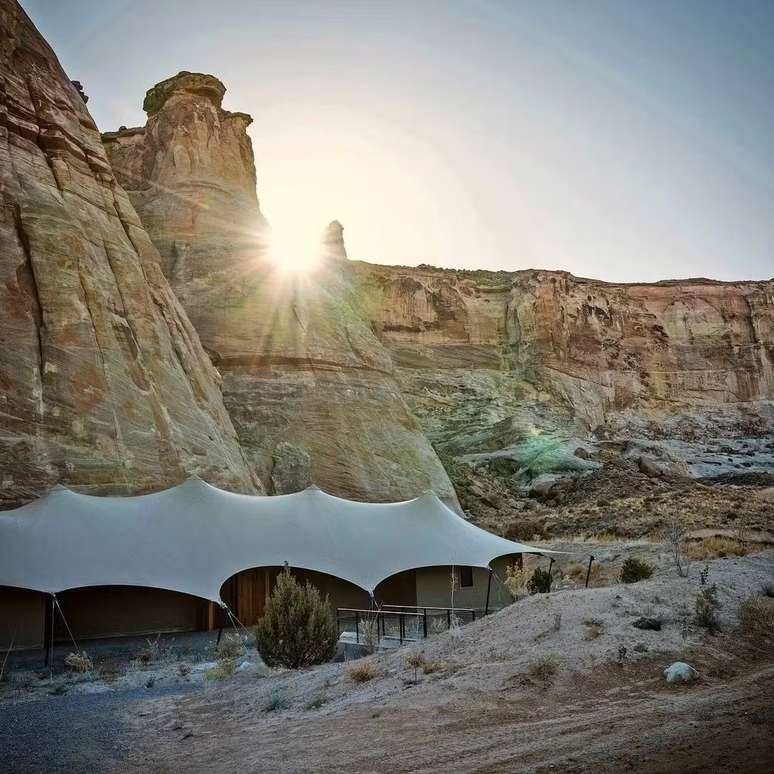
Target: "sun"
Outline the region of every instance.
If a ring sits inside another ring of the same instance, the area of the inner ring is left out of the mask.
[[[296,218],[287,221],[281,220],[272,222],[270,236],[270,257],[277,270],[286,274],[304,275],[314,272],[320,263],[322,255],[321,228],[308,220],[301,218]]]

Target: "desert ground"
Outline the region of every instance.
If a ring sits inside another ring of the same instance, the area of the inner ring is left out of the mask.
[[[391,772],[460,770],[474,772],[523,771],[770,771],[774,760],[774,650],[770,639],[749,637],[739,628],[738,604],[752,595],[764,596],[774,582],[774,552],[770,549],[727,558],[692,560],[686,579],[677,575],[667,546],[646,541],[608,544],[576,541],[553,544],[569,554],[559,560],[567,579],[591,552],[597,557],[591,588],[569,588],[525,598],[482,620],[393,651],[297,671],[266,668],[250,647],[238,657],[239,671],[224,676],[208,654],[176,646],[173,639],[136,654],[130,665],[96,661],[92,673],[47,675],[16,670],[6,675],[1,691],[0,743],[11,771],[56,771],[140,772],[207,771],[294,772],[325,771]],[[718,587],[720,632],[711,633],[694,622],[695,594],[713,582]],[[617,583],[618,568],[628,555],[646,559],[656,570],[651,578],[630,584]],[[690,663],[700,674],[694,684],[667,684],[663,669],[678,659]],[[643,618],[659,621],[661,630],[640,629],[632,624]]]

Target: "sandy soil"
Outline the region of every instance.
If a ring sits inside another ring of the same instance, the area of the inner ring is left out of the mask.
[[[260,678],[242,675],[183,697],[152,699],[125,716],[130,752],[120,764],[106,764],[105,770],[297,772],[347,770],[355,772],[462,771],[619,771],[672,772],[771,771],[774,766],[774,652],[759,644],[754,646],[734,633],[738,602],[774,579],[774,552],[711,562],[709,582],[719,584],[724,634],[712,636],[689,622],[702,566],[694,565],[689,578],[680,580],[666,565],[649,581],[587,590],[565,591],[532,597],[482,621],[396,652],[368,657],[379,676],[357,685],[348,674],[351,665],[331,664],[303,672],[286,672]],[[676,659],[689,660],[701,673],[697,684],[676,688],[664,683],[663,668]],[[545,654],[557,655],[558,673],[543,679],[530,673],[530,667]],[[420,650],[438,669],[427,676],[406,666],[405,656]],[[662,631],[642,631],[631,624],[642,615],[662,619]]]

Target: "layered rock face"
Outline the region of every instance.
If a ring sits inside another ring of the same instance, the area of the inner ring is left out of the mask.
[[[687,443],[651,446],[650,453],[667,457],[683,471],[705,475],[774,469],[774,455],[767,445],[774,423],[774,281],[734,283],[693,280],[622,286],[577,278],[563,272],[529,271],[510,273],[447,271],[428,267],[408,268],[356,264],[358,292],[372,325],[394,359],[402,391],[436,447],[475,465],[482,462],[511,473],[541,472],[534,457],[547,454],[559,469],[588,471],[589,448],[575,455],[579,443],[636,439],[679,440]],[[718,439],[753,438],[758,441],[712,451],[690,445]],[[709,453],[706,466],[695,457]]]
[[[219,378],[161,270],[159,256],[124,191],[116,181],[82,96],[66,77],[54,54],[14,0],[0,0],[0,285],[0,503],[11,506],[39,494],[58,481],[92,492],[136,492],[169,486],[196,472],[229,488],[255,492],[261,484],[248,470],[220,393]]]
[[[408,408],[395,379],[391,357],[373,333],[355,295],[340,224],[334,222],[323,237],[319,264],[305,273],[282,272],[280,265],[287,256],[269,255],[268,232],[255,195],[255,170],[247,129],[250,117],[222,110],[223,85],[210,75],[182,73],[150,89],[144,105],[149,117],[145,127],[105,134],[103,139],[111,163],[162,256],[162,266],[223,378],[223,397],[253,471],[277,493],[301,488],[311,481],[333,494],[365,500],[393,500],[413,497],[430,488],[456,506],[455,492],[434,450]]]

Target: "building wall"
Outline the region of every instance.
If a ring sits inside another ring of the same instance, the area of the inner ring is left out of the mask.
[[[44,643],[45,621],[45,612],[48,596],[38,592],[6,587],[0,587],[0,651],[9,649],[42,648]]]
[[[487,589],[489,581],[489,570],[482,568],[472,567],[473,586],[468,587],[459,586],[459,577],[455,570],[456,583],[453,593],[451,580],[452,570],[451,566],[421,568],[416,570],[416,606],[427,606],[469,608],[482,612],[486,606]],[[490,590],[489,611],[501,608],[513,601],[500,580],[505,578],[506,568],[516,560],[515,556],[499,558],[492,562],[493,574]]]
[[[163,632],[194,631],[205,627],[208,603],[192,596],[164,590],[122,586],[88,588],[58,593],[59,603],[76,639],[83,639],[129,635],[142,635]],[[60,641],[68,638],[68,634],[58,614],[55,618],[55,638]]]

